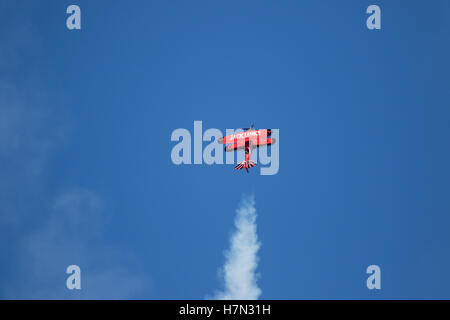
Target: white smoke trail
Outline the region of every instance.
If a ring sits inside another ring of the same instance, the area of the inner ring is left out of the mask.
[[[243,199],[237,211],[237,215],[235,219],[235,224],[236,230],[231,237],[230,242],[230,247],[226,254],[226,261],[223,269],[224,287],[224,291],[216,294],[216,299],[227,300],[255,300],[259,298],[261,291],[256,282],[258,276],[255,272],[259,261],[257,254],[260,247],[257,237],[256,214],[255,201],[253,196]]]

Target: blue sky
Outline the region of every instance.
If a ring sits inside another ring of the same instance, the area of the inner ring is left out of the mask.
[[[218,276],[233,227],[236,208],[244,194],[255,196],[258,234],[261,245],[258,268],[261,299],[377,299],[450,298],[449,170],[450,60],[448,1],[224,1],[47,1],[33,2],[0,0],[0,298],[81,298],[202,299],[224,286]],[[254,123],[259,128],[280,128],[280,171],[271,177],[234,171],[232,165],[173,165],[170,158],[172,130],[180,127],[193,131],[193,120],[203,120],[203,128],[237,128]],[[82,291],[75,292],[65,289],[65,267],[77,263],[82,269]],[[378,4],[382,11],[382,30],[370,31],[365,27],[366,9],[369,4]],[[65,27],[66,9],[72,3],[82,7],[82,30],[70,31]],[[373,263],[382,267],[382,290],[370,292],[366,287],[366,268]]]

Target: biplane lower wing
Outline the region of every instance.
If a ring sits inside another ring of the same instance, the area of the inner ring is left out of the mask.
[[[274,144],[277,141],[273,138],[261,138],[263,139],[246,140],[250,143],[249,144],[252,149],[257,148],[261,146],[266,146]],[[229,152],[244,149],[246,144],[242,143],[238,143],[236,142],[234,143],[229,144],[223,149],[227,152]]]
[[[258,147],[267,145],[271,145],[275,143],[276,142],[275,138],[266,138],[262,139],[258,139],[253,145],[253,146]]]

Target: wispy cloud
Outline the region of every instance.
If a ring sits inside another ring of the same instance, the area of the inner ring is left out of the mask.
[[[29,236],[25,238],[19,249],[21,253],[20,270],[23,276],[22,283],[6,290],[5,294],[8,298],[43,299],[125,299],[136,298],[143,295],[144,291],[148,288],[149,280],[135,265],[139,259],[117,248],[104,243],[104,226],[107,221],[103,201],[95,192],[84,189],[79,189],[63,193],[54,200],[51,209],[51,213],[47,220]],[[73,264],[78,265],[81,269],[82,290],[68,290],[65,286],[65,281],[68,276],[65,272],[66,267]]]
[[[33,220],[36,215],[38,204],[31,200],[41,198],[45,183],[45,171],[48,167],[48,161],[55,150],[64,143],[70,130],[65,115],[69,112],[59,97],[59,93],[51,87],[38,70],[43,53],[41,49],[42,39],[32,21],[30,14],[31,8],[23,8],[22,4],[0,1],[0,14],[3,27],[0,32],[0,117],[0,241],[5,233],[13,232],[18,235],[23,233],[22,226],[26,225],[27,220]],[[12,239],[9,233],[6,238]]]
[[[71,129],[70,108],[64,101],[59,90],[55,89],[53,82],[47,81],[46,72],[42,73],[42,57],[49,56],[43,45],[43,37],[39,26],[32,22],[36,20],[34,4],[0,1],[0,16],[3,27],[0,31],[0,125],[0,253],[3,258],[0,268],[1,275],[0,298],[47,299],[83,298],[112,299],[142,297],[148,279],[139,267],[139,260],[127,251],[119,249],[104,232],[104,227],[110,216],[101,196],[91,189],[75,189],[71,186],[62,186],[58,193],[48,186],[48,175],[53,169],[50,165],[52,157],[65,143],[70,141]],[[82,274],[82,289],[70,291],[65,286],[67,275],[65,271],[69,264],[79,264]]]
[[[233,299],[256,300],[261,295],[261,291],[257,284],[258,275],[256,271],[258,264],[258,251],[260,247],[260,243],[257,237],[256,212],[254,196],[244,197],[237,211],[237,215],[235,219],[235,225],[236,229],[231,237],[229,250],[226,253],[226,261],[221,273],[224,281],[224,290],[215,295],[215,299],[229,300]]]

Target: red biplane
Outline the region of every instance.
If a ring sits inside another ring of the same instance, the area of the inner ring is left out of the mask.
[[[236,133],[223,137],[218,140],[218,143],[226,144],[225,151],[228,152],[245,149],[245,160],[238,163],[235,167],[236,170],[246,169],[247,173],[249,168],[256,166],[256,162],[251,159],[251,152],[252,150],[261,146],[270,145],[275,143],[275,139],[270,137],[272,133],[272,129],[260,129],[256,130],[253,125],[249,128],[241,128],[245,131]]]

